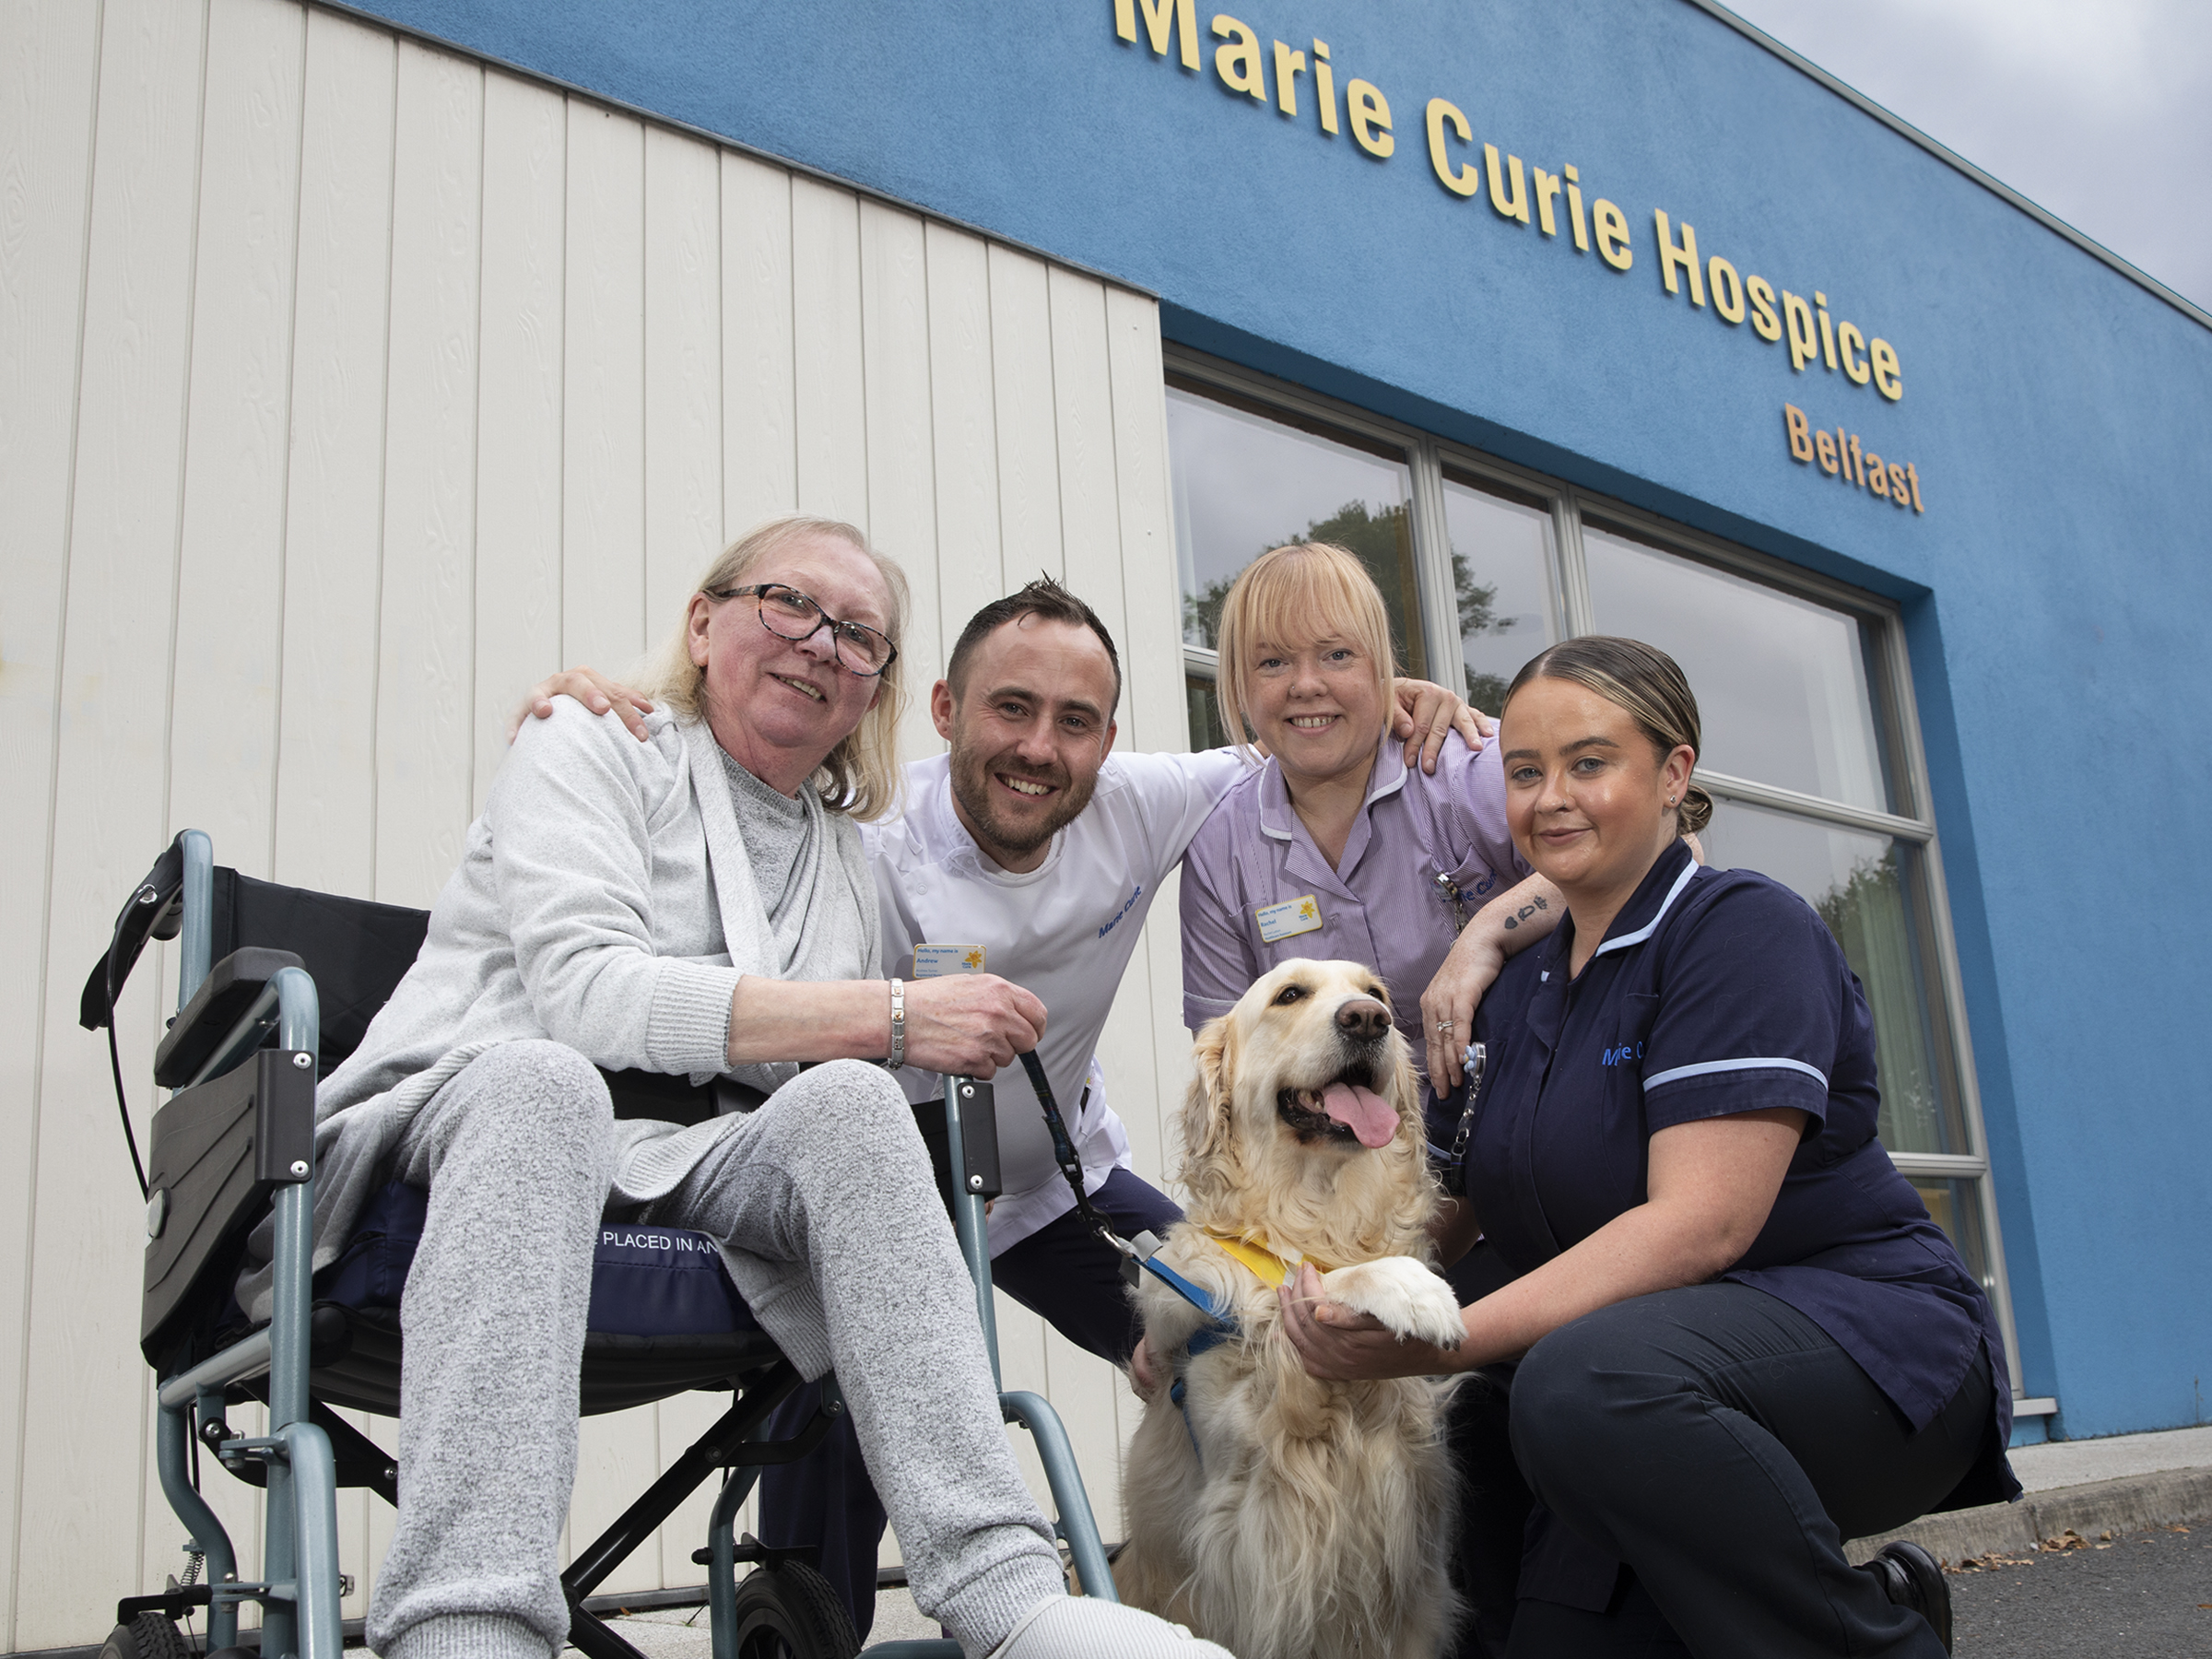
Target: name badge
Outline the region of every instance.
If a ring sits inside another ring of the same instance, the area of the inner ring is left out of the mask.
[[[950,974],[982,971],[985,960],[985,947],[980,945],[925,944],[916,946],[912,978],[924,979]]]
[[[1320,929],[1322,919],[1316,899],[1310,894],[1255,909],[1255,917],[1262,940],[1269,944]]]

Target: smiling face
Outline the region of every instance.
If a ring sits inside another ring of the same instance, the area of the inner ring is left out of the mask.
[[[1686,745],[1663,755],[1628,711],[1575,681],[1539,676],[1521,687],[1501,712],[1498,738],[1506,780],[1508,827],[1525,859],[1563,891],[1572,910],[1611,915],[1678,833],[1673,805],[1682,800],[1696,758]]]
[[[1299,642],[1284,643],[1263,639],[1253,641],[1243,678],[1245,715],[1283,771],[1294,797],[1300,784],[1366,777],[1371,769],[1384,728],[1386,685],[1379,666],[1349,632],[1331,632]]]
[[[1019,874],[1041,864],[1053,835],[1088,806],[1117,729],[1111,714],[1117,688],[1115,669],[1100,639],[1087,627],[1030,614],[1009,619],[980,641],[965,663],[963,684],[957,696],[948,682],[939,681],[932,692],[932,718],[950,746],[951,785],[958,817],[982,851],[1001,867]]]
[[[881,690],[878,678],[853,675],[838,661],[826,628],[805,641],[786,641],[763,627],[753,597],[715,600],[700,593],[692,598],[686,635],[692,661],[704,668],[701,705],[718,744],[754,775],[787,794],[795,794],[837,744],[855,730]],[[881,575],[869,557],[841,537],[808,534],[778,549],[743,575],[742,584],[781,582],[811,595],[830,616],[889,632],[889,597]]]
[[[1298,1241],[1335,1262],[1360,1259],[1340,1240],[1333,1257],[1322,1239],[1402,1212],[1420,1225],[1429,1195],[1417,1082],[1406,1042],[1391,1021],[1387,991],[1374,971],[1358,963],[1299,959],[1283,962],[1253,984],[1229,1014],[1206,1025],[1194,1045],[1195,1076],[1184,1106],[1182,1179],[1192,1196],[1192,1218],[1232,1232],[1256,1226],[1279,1241]]]

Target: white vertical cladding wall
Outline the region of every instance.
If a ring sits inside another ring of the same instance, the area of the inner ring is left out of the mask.
[[[15,1652],[99,1641],[115,1596],[154,1587],[182,1563],[149,1465],[151,1393],[135,1350],[140,1230],[100,1041],[75,1025],[76,991],[129,884],[177,828],[208,828],[223,862],[274,879],[423,906],[436,896],[503,750],[501,723],[527,683],[569,661],[621,669],[656,638],[716,547],[768,513],[800,509],[853,518],[905,564],[915,587],[906,653],[924,690],[964,618],[1041,569],[1086,594],[1124,643],[1123,743],[1138,749],[1184,746],[1156,307],[1146,298],[911,212],[289,0],[6,0],[0,10],[0,730],[18,871],[0,892],[0,1646]],[[1109,1023],[1103,1052],[1143,1173],[1159,1178],[1168,1120],[1183,1068],[1171,889]],[[1118,1451],[1135,1405],[1115,1374],[1001,1299],[1006,1380],[1062,1406],[1108,1532],[1118,1526]],[[589,1536],[712,1420],[714,1400],[695,1395],[587,1425],[571,1533]],[[126,995],[118,1024],[140,1135],[153,1100],[145,1077],[174,960],[165,948]],[[697,1583],[703,1497],[608,1587]],[[390,1529],[389,1512],[357,1490],[341,1497],[343,1547],[359,1616]],[[208,1490],[243,1540],[254,1527],[255,1494],[218,1477]],[[920,696],[904,728],[910,754],[938,747]]]

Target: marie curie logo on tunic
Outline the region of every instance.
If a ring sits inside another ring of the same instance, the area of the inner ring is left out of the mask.
[[[1099,927],[1097,936],[1101,939],[1111,933],[1120,921],[1125,917],[1135,905],[1142,892],[1142,885],[1138,884],[1114,915],[1105,924]]]
[[[1643,1044],[1640,1042],[1607,1048],[1602,1052],[1601,1065],[1609,1067],[1641,1060],[1643,1056]]]

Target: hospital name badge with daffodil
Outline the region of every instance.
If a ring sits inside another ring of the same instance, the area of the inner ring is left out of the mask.
[[[1255,909],[1255,918],[1262,941],[1269,944],[1318,930],[1322,927],[1322,917],[1315,896],[1309,894]]]
[[[916,946],[912,976],[917,980],[950,974],[982,972],[984,967],[985,948],[982,945],[924,944]]]

